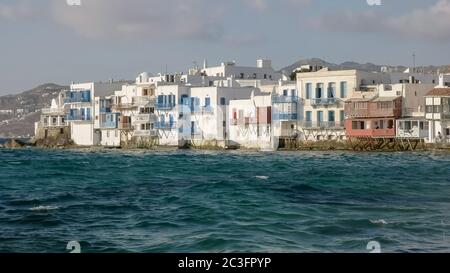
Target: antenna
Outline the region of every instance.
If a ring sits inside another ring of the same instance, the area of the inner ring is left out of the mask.
[[[413,58],[413,73],[415,73],[416,69],[416,55],[414,51],[412,56]]]

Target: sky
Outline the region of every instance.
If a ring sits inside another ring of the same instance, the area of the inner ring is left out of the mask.
[[[416,65],[435,65],[450,64],[450,0],[217,0],[0,0],[0,95],[11,94],[30,89],[42,83],[68,84],[73,81],[80,82],[132,79],[139,73],[145,71],[153,73],[186,71],[197,62],[200,66],[206,58],[211,66],[224,61],[234,60],[243,65],[254,66],[257,58],[267,58],[273,61],[274,68],[279,69],[302,59],[315,57],[338,63],[346,61],[369,62],[388,65],[412,65],[412,53],[416,54]],[[368,5],[379,1],[381,5]]]

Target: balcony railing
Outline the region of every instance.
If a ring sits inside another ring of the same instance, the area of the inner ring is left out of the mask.
[[[115,109],[130,109],[135,107],[136,106],[131,103],[115,103],[117,104],[112,104],[112,107]]]
[[[376,117],[395,117],[400,116],[402,111],[401,109],[393,108],[386,108],[384,109],[346,109],[346,114],[351,118]]]
[[[297,103],[301,100],[296,96],[277,96],[273,97],[273,103],[277,104],[290,103]]]
[[[112,113],[111,112],[111,108],[107,107],[109,108],[100,108],[100,114]]]
[[[93,118],[89,116],[79,115],[67,115],[66,118],[67,121],[91,121],[92,119]]]
[[[46,108],[42,109],[42,114],[47,115],[63,115],[65,114],[65,110],[62,108]]]
[[[337,99],[335,98],[313,98],[315,99],[311,99],[311,105],[316,106],[322,106],[333,105],[337,103]]]
[[[344,127],[344,122],[342,121],[329,121],[315,122],[303,121],[302,123],[301,121],[300,127],[304,128],[313,129],[343,129]]]
[[[121,130],[131,130],[132,128],[132,127],[131,123],[118,123],[118,124],[117,128]]]
[[[136,96],[138,97],[133,97],[133,99],[132,100],[134,105],[143,106],[151,104],[154,104],[156,99],[154,98],[156,97],[144,96]]]
[[[114,121],[107,121],[105,122],[101,122],[100,124],[100,128],[105,129],[114,129],[118,128],[118,123]]]
[[[157,119],[155,115],[150,113],[144,113],[142,114],[138,114],[134,115],[134,118],[133,123],[135,124],[139,124],[153,122]]]
[[[298,120],[298,114],[296,113],[275,113],[273,116],[273,120],[277,121],[294,121]]]
[[[156,105],[156,109],[159,110],[171,110],[175,107],[175,103],[157,103]]]

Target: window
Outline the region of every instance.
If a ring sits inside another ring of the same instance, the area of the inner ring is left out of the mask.
[[[220,105],[226,105],[226,98],[222,97],[220,99]]]
[[[283,91],[283,96],[288,96],[288,90],[286,89],[284,90]]]
[[[352,124],[352,129],[357,130],[364,130],[365,128],[365,122],[361,121],[353,121]]]
[[[318,111],[317,114],[317,120],[319,123],[323,122],[323,111]]]
[[[312,95],[312,85],[311,83],[307,83],[306,86],[306,96],[305,94],[307,100],[311,99]]]
[[[244,73],[240,73],[240,79],[244,79]]]
[[[450,134],[450,128],[446,128],[446,135],[449,136]]]
[[[330,98],[335,98],[336,90],[336,83],[329,83],[328,86],[328,92],[327,97]]]
[[[331,122],[335,122],[335,111],[328,111],[328,121]]]
[[[206,97],[205,100],[205,107],[209,107],[211,104],[211,98],[210,97]]]
[[[340,85],[340,97],[343,98],[347,98],[348,93],[347,86],[347,82],[341,82]]]
[[[323,85],[322,83],[318,83],[316,89],[316,98],[322,98],[323,94]]]
[[[306,122],[311,122],[312,120],[312,111],[306,111]]]
[[[345,121],[345,112],[346,111],[342,110],[340,112],[340,120],[341,122]]]
[[[60,133],[61,135],[64,134],[64,129],[62,128],[60,128]]]

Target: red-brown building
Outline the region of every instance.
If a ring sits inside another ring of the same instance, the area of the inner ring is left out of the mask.
[[[366,99],[357,98],[348,100],[345,105],[345,111],[346,119],[345,121],[346,137],[362,137],[383,138],[396,137],[396,120],[402,116],[402,97],[374,97],[376,98]]]

